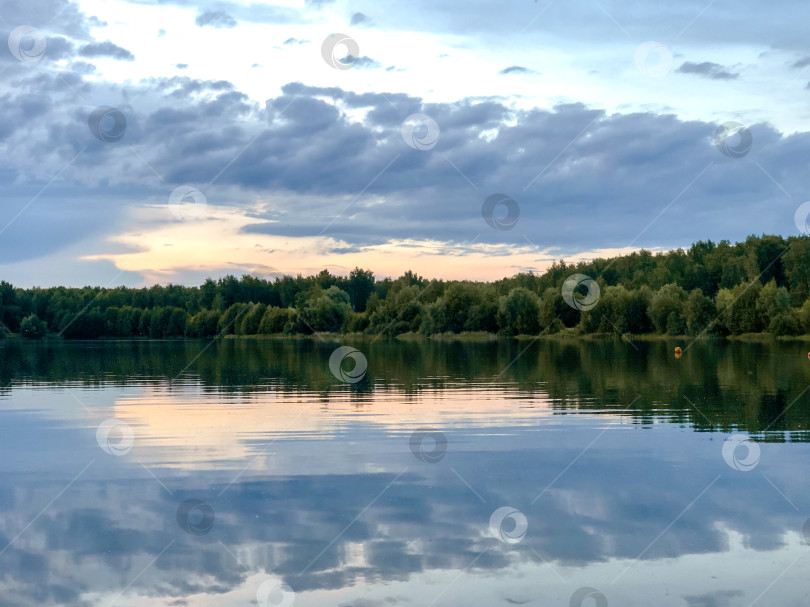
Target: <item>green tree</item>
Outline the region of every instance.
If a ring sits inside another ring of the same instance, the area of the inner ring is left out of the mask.
[[[523,287],[518,287],[509,291],[507,295],[500,298],[499,307],[497,313],[497,323],[501,333],[512,335],[522,334],[527,335],[537,335],[541,329],[539,320],[540,312],[539,299],[534,293]]]
[[[648,313],[651,320],[656,330],[662,333],[667,332],[670,314],[674,313],[678,316],[682,317],[687,295],[683,288],[673,283],[662,286],[653,296],[650,305]],[[681,321],[675,321],[677,325]]]
[[[673,311],[668,315],[667,322],[666,331],[668,335],[682,335],[686,333],[687,329],[686,321],[680,313]]]
[[[260,322],[258,330],[259,334],[277,334],[292,330],[297,314],[295,310],[291,308],[282,308],[270,306],[266,310]]]
[[[797,312],[797,316],[800,323],[801,328],[804,333],[810,333],[810,298],[808,298]]]
[[[69,314],[64,316],[60,325],[60,332],[65,338],[72,339],[94,339],[104,335],[106,328],[103,314],[98,309],[90,309],[78,314]]]
[[[781,315],[787,312],[790,306],[790,295],[785,287],[778,287],[774,278],[761,289],[757,299],[756,305],[757,311],[762,321],[763,326],[769,325],[772,320]]]
[[[151,310],[147,309],[142,309],[140,313],[138,324],[138,335],[145,337],[148,337],[150,334],[151,314]]]
[[[321,295],[309,300],[303,305],[296,330],[305,333],[313,331],[322,332],[339,332],[351,311],[349,295],[334,285],[323,291]]]
[[[35,314],[31,314],[23,319],[20,324],[20,331],[23,336],[30,339],[41,339],[47,335],[47,327],[46,323],[38,318]]]
[[[226,309],[219,319],[217,329],[217,334],[221,334],[223,335],[235,333],[235,325],[250,308],[249,304],[241,303],[234,303]]]
[[[200,287],[200,306],[204,309],[213,309],[213,303],[218,291],[216,283],[211,278],[207,278]]]
[[[181,308],[174,307],[167,310],[170,310],[163,335],[165,337],[179,337],[185,335],[187,318],[187,312]]]
[[[153,339],[161,339],[165,334],[168,326],[172,311],[171,308],[165,307],[156,307],[151,310],[149,329],[149,337]]]
[[[236,333],[240,335],[254,335],[258,333],[260,323],[267,309],[266,305],[262,303],[251,305],[251,308],[244,314],[242,318],[237,324],[237,329]]]
[[[738,285],[732,289],[721,289],[718,293],[716,300],[718,314],[723,324],[731,334],[741,334],[762,331],[765,326],[762,317],[757,308],[757,302],[761,289],[759,281],[755,281],[750,283]]]
[[[208,337],[217,335],[217,325],[220,315],[216,310],[203,310],[188,319],[186,326],[186,336],[191,337]]]
[[[771,236],[763,235],[761,238],[751,237],[746,242],[754,246],[754,254],[761,283],[766,285],[773,280],[779,288],[783,286],[787,283],[785,272],[784,261],[782,257],[786,250],[787,244],[785,240],[780,236]]]
[[[771,333],[777,336],[792,335],[800,335],[803,331],[803,327],[798,315],[794,309],[789,308],[781,312],[771,319],[768,328]]]
[[[787,282],[790,289],[793,305],[799,305],[810,297],[810,237],[790,238],[788,249],[782,257]]]
[[[689,335],[698,335],[716,332],[718,328],[715,321],[717,315],[715,305],[713,300],[703,294],[700,289],[694,289],[688,296],[684,310],[687,331]]]
[[[448,332],[478,331],[493,332],[497,330],[496,318],[497,308],[496,292],[490,284],[466,283],[453,283],[448,287],[443,295],[427,308],[427,317],[422,330],[428,334]]]
[[[346,290],[350,298],[351,305],[356,312],[362,312],[366,310],[367,302],[374,290],[375,281],[373,272],[370,270],[363,270],[359,268],[355,268],[350,274],[346,286]]]
[[[631,327],[628,314],[634,307],[630,304],[634,299],[633,294],[622,285],[616,286],[607,286],[602,289],[600,298],[597,307],[581,313],[580,328],[583,332],[595,332],[624,334],[630,332]]]
[[[408,332],[418,332],[425,317],[425,308],[421,301],[423,289],[415,285],[404,285],[400,284],[390,290],[386,299],[381,302],[377,299],[368,309],[370,309],[368,330],[372,333],[393,336]],[[369,301],[377,297],[374,293]]]

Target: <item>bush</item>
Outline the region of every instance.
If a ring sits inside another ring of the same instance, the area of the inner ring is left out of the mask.
[[[344,328],[347,333],[356,333],[363,332],[368,328],[370,323],[368,315],[364,313],[351,312],[344,323]]]
[[[38,318],[34,313],[22,319],[20,326],[20,331],[23,336],[30,339],[42,339],[47,334],[47,324]]]
[[[683,318],[682,315],[674,311],[669,314],[666,327],[668,335],[682,335],[686,333],[686,323]]]
[[[279,334],[291,329],[297,315],[294,309],[290,308],[281,308],[272,306],[267,308],[260,322],[258,330],[258,334]]]
[[[802,334],[803,330],[798,316],[792,307],[774,316],[769,325],[769,331],[776,336],[795,335]]]

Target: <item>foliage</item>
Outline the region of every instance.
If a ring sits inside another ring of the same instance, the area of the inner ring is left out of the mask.
[[[259,324],[258,331],[259,334],[271,334],[282,333],[291,329],[293,323],[297,315],[294,309],[290,308],[282,308],[271,306],[266,309]]]
[[[496,318],[498,326],[501,332],[510,335],[524,334],[529,335],[537,334],[540,330],[539,314],[540,310],[539,299],[536,294],[523,287],[518,287],[511,290],[508,295],[501,297]]]
[[[459,282],[450,284],[442,296],[428,306],[426,312],[427,316],[421,330],[428,334],[449,332],[456,333],[464,331],[480,331],[493,332],[497,330],[496,319],[496,314],[498,307],[496,293],[491,285],[484,283]]]
[[[45,322],[40,320],[35,314],[31,314],[23,319],[20,324],[20,333],[25,337],[31,339],[42,339],[47,334],[47,326]]]
[[[810,333],[810,237],[751,236],[741,243],[701,241],[686,249],[657,253],[643,250],[611,259],[595,259],[574,264],[556,260],[543,274],[523,273],[489,283],[427,279],[409,271],[397,278],[375,278],[371,270],[356,268],[343,277],[324,270],[313,276],[281,276],[269,279],[246,275],[207,280],[198,287],[171,285],[142,288],[17,288],[5,281],[0,282],[0,332],[21,332],[23,322],[33,316],[67,339],[210,337],[233,334],[240,335],[327,332],[364,332],[392,336],[415,331],[428,335],[484,332],[508,335],[550,333],[566,330],[588,333],[735,334],[768,331],[778,335]],[[568,306],[561,296],[562,283],[573,274],[586,274],[598,283],[601,295],[594,308],[583,312]],[[33,320],[27,321],[25,330],[31,333]]]
[[[424,291],[415,285],[399,285],[389,291],[387,298],[381,302],[373,301],[373,310],[369,317],[369,331],[376,334],[397,335],[408,332],[415,332],[419,330],[424,318],[425,312],[423,304],[420,299]]]

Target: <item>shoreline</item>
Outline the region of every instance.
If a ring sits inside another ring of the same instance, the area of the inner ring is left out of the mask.
[[[90,339],[69,339],[52,334],[40,339],[28,339],[18,333],[8,334],[0,340],[0,344],[11,342],[51,343],[58,342],[168,342],[227,340],[277,340],[284,341],[325,340],[339,342],[348,340],[365,341],[399,341],[405,343],[450,343],[454,342],[477,343],[547,340],[564,341],[597,341],[618,340],[626,342],[650,342],[673,341],[685,342],[702,341],[727,341],[752,343],[810,341],[810,334],[791,336],[776,336],[771,333],[752,333],[726,336],[714,335],[693,336],[687,335],[669,335],[652,333],[640,334],[590,333],[578,333],[570,331],[557,333],[533,335],[529,334],[507,335],[479,332],[443,333],[428,335],[410,332],[404,333],[394,336],[366,333],[343,333],[321,332],[309,334],[286,334],[282,333],[241,335],[230,334],[205,337],[169,337],[165,338],[131,337],[127,338],[105,337]]]

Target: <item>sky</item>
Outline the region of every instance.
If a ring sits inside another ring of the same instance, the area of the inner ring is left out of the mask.
[[[0,278],[19,286],[198,284],[208,276],[346,273],[357,266],[395,277],[410,269],[428,277],[491,280],[527,271],[541,272],[555,259],[575,261],[645,248],[660,252],[708,239],[738,241],[751,234],[799,235],[807,227],[797,211],[810,197],[810,48],[805,37],[810,5],[802,1],[687,0],[677,3],[618,0],[505,2],[286,0],[272,2],[96,1],[35,0],[0,4],[0,30],[9,44],[0,49],[0,197]]]

